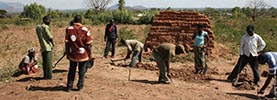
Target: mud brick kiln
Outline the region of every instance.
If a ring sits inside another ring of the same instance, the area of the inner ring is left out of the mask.
[[[211,25],[209,20],[208,17],[198,12],[182,12],[168,11],[164,11],[157,14],[159,15],[154,16],[151,28],[150,27],[150,32],[147,37],[144,46],[145,48],[149,48],[151,49],[161,43],[172,43],[176,44],[181,43],[179,44],[184,44],[190,48],[193,48],[193,44],[194,42],[192,38],[194,33],[196,30],[196,26],[197,24],[201,24],[204,26],[204,30],[208,32],[208,36],[210,37],[211,41],[208,45],[207,51],[208,55],[212,53],[212,48],[214,48],[214,34],[212,30],[211,29]]]

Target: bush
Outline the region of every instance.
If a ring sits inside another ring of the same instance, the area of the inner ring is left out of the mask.
[[[132,18],[134,14],[133,12],[126,10],[119,11],[118,9],[118,11],[114,11],[112,12],[113,18],[116,22],[126,24],[133,24],[134,22],[133,18]]]
[[[62,14],[59,10],[53,10],[49,8],[47,12],[47,16],[48,15],[52,18],[59,18],[63,15]]]
[[[110,21],[112,19],[110,18],[114,18],[113,17],[111,12],[101,12],[98,14],[93,16],[92,19],[92,23],[95,25],[106,23]]]
[[[155,10],[146,10],[141,13],[142,16],[139,18],[138,23],[139,24],[151,24],[152,20],[155,15],[159,13],[159,10],[153,9]]]
[[[119,30],[118,37],[119,39],[117,39],[118,44],[120,41],[120,39],[132,39],[136,39],[136,37],[134,33],[134,31],[130,30],[128,30],[128,27],[124,27],[120,29]]]
[[[32,3],[32,4],[24,6],[24,10],[21,14],[21,17],[31,18],[35,19],[39,19],[46,15],[46,10],[44,6],[40,5],[39,5],[36,3]]]

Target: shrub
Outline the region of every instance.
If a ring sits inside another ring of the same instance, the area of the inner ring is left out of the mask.
[[[24,10],[21,14],[21,17],[31,18],[35,19],[39,19],[46,15],[46,10],[44,6],[40,5],[39,5],[36,3],[32,3],[32,4],[24,6]]]
[[[132,16],[133,18],[134,13],[130,11],[126,10],[121,10],[123,11],[116,10],[118,11],[113,11],[112,14],[115,21],[119,23],[128,24],[133,24],[134,22]]]
[[[93,16],[92,19],[92,23],[95,25],[106,23],[110,21],[112,19],[110,18],[114,18],[113,17],[111,12],[101,12],[98,14]]]
[[[155,10],[146,10],[141,13],[142,16],[139,18],[138,23],[139,24],[151,24],[152,20],[155,15],[159,13],[159,10],[153,9]]]
[[[120,39],[136,39],[136,37],[134,33],[134,31],[130,30],[128,30],[128,27],[124,27],[120,29],[119,28],[118,38],[120,38],[116,41],[119,43]]]

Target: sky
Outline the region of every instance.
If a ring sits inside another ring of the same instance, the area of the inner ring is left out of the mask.
[[[245,7],[249,4],[247,3],[251,0],[125,0],[125,6],[142,6],[150,8],[165,8],[169,7],[174,8],[203,8],[207,7],[218,8],[232,8],[237,6],[240,7]],[[85,3],[84,0],[0,0],[2,2],[19,2],[23,4],[29,4],[35,2],[44,6],[47,8],[58,9],[62,10],[65,9],[86,9],[88,8]],[[272,7],[273,7],[277,8],[277,0],[266,0],[264,1]],[[114,5],[118,3],[118,0],[112,0],[112,3],[108,5],[108,7]]]

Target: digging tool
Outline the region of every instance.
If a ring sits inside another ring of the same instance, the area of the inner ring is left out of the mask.
[[[122,59],[117,59],[115,60],[111,59],[111,63],[109,64],[114,65],[116,64],[114,63],[118,61],[127,60],[125,58],[120,58]]]
[[[116,60],[111,59],[111,62],[115,62],[125,60],[123,61],[127,60],[124,58],[120,58],[122,59],[114,59]]]
[[[54,64],[52,68],[55,68],[58,63],[66,56],[66,54],[62,54],[64,55]]]
[[[258,92],[260,91],[257,89],[257,94],[258,100],[262,100],[261,97],[260,97]]]
[[[129,65],[128,67],[128,81],[130,81],[131,73],[131,69]],[[126,60],[124,60],[125,66],[126,64]]]
[[[174,85],[174,83],[170,74],[168,73],[167,75],[169,78],[172,84]]]

